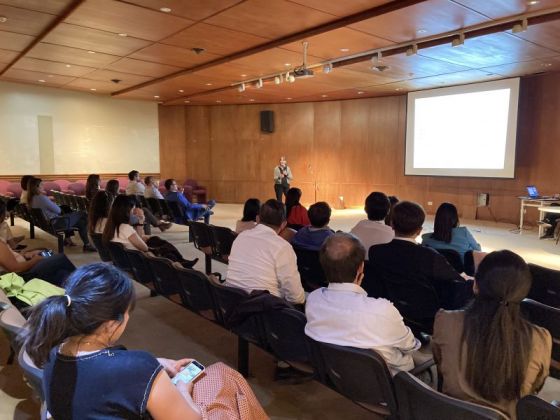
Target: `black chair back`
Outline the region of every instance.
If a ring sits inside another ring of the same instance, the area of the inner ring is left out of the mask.
[[[556,308],[560,308],[560,271],[547,268],[534,264],[528,264],[533,278],[532,286],[528,298],[533,299],[534,300]]]
[[[291,364],[296,364],[296,368],[301,363],[310,363],[310,359],[306,341],[306,337],[304,330],[306,323],[306,318],[304,314],[296,309],[288,308],[283,309],[263,312],[262,316],[267,342],[269,347],[277,358]]]
[[[327,286],[328,284],[326,280],[325,275],[319,260],[319,252],[317,251],[302,249],[294,246],[294,251],[296,255],[298,269],[303,287],[305,291],[310,292],[318,288]]]
[[[364,269],[364,277],[362,281],[361,287],[366,291],[369,297],[380,298],[388,298],[387,293],[385,289],[385,283],[374,275],[375,271],[373,270],[370,262],[365,260]]]
[[[217,323],[221,318],[216,312],[216,305],[212,291],[212,287],[208,278],[203,272],[185,268],[176,268],[176,275],[179,281],[179,292],[183,305],[190,310]]]
[[[505,420],[509,418],[497,410],[484,406],[460,400],[441,393],[433,389],[411,374],[405,371],[401,371],[394,377],[394,384],[399,406],[399,420],[447,420],[451,419],[472,420]]]
[[[204,253],[208,253],[207,250],[212,250],[213,244],[213,239],[211,231],[209,225],[201,222],[189,221],[188,224],[190,231],[191,229],[194,244],[196,248],[204,252]]]
[[[125,252],[125,245],[119,242],[110,241],[107,246],[109,252],[114,265],[123,270],[129,272],[133,271],[131,265]]]
[[[207,225],[209,229],[212,236],[212,248],[213,258],[218,259],[226,264],[234,241],[237,236],[237,234],[229,228],[220,226]]]
[[[156,198],[152,197],[148,198],[146,198],[147,203],[149,207],[153,214],[164,215],[162,208],[160,204],[160,200]]]
[[[11,364],[15,356],[19,351],[20,347],[20,343],[17,337],[23,330],[26,320],[17,308],[12,305],[1,288],[0,290],[0,302],[8,306],[8,308],[4,310],[0,310],[0,328],[6,335],[9,341],[11,349],[7,364]]]
[[[323,370],[319,377],[324,379],[328,385],[357,404],[373,412],[392,418],[397,418],[397,405],[391,375],[384,360],[377,352],[367,349],[359,349],[351,347],[345,347],[316,341],[308,338],[308,342],[311,346],[312,362],[315,370]]]
[[[173,219],[174,216],[168,204],[169,203],[167,200],[163,199],[158,199],[161,210],[163,215],[167,216],[169,218]]]
[[[438,253],[444,256],[452,267],[459,273],[461,273],[465,271],[464,265],[461,256],[457,251],[450,249],[444,249],[434,248]]]
[[[179,283],[176,275],[176,271],[172,261],[165,258],[146,255],[145,258],[151,268],[153,275],[153,284],[157,293],[165,296],[178,293],[179,291]]]
[[[102,238],[102,234],[100,233],[91,233],[90,236],[98,252],[100,257],[103,262],[110,262],[112,261],[112,257],[110,252],[108,248],[103,244]]]
[[[152,282],[154,278],[154,273],[153,275],[152,269],[144,253],[138,250],[134,250],[125,248],[124,250],[129,262],[131,266],[132,273],[137,281],[143,284],[146,284]]]
[[[172,217],[179,223],[180,223],[184,220],[185,216],[181,207],[178,202],[172,201],[166,201],[166,203],[168,207]]]
[[[552,349],[552,360],[550,370],[550,376],[560,379],[560,309],[551,307],[542,303],[529,299],[524,299],[521,304],[522,311],[530,322],[546,329],[550,332],[553,340]]]
[[[517,405],[517,418],[520,420],[560,420],[560,408],[557,407],[533,395],[529,395],[520,400]]]

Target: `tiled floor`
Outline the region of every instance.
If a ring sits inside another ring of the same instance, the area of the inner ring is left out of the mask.
[[[221,360],[234,367],[236,362],[236,338],[223,329],[158,296],[138,303],[122,341],[130,348],[147,350],[158,356],[169,357],[194,357],[206,364]],[[378,418],[314,381],[293,385],[273,381],[274,361],[270,355],[251,346],[250,366],[251,372],[250,383],[267,412],[274,419],[353,419]],[[560,269],[560,248],[550,240],[538,240],[535,231],[525,231],[523,235],[511,233],[512,225],[475,221],[464,221],[486,251],[506,248],[514,250],[528,261]],[[8,356],[7,340],[0,334],[0,419],[38,419],[38,404],[33,399],[30,391],[23,382],[17,363],[7,367],[5,363]],[[175,226],[161,236],[175,244],[187,258],[201,257],[201,253],[188,242],[188,230],[181,226]],[[219,204],[216,208],[212,223],[233,228],[242,211],[242,205]],[[336,230],[348,230],[365,215],[360,210],[334,210],[331,227]],[[77,265],[99,260],[97,254],[83,254],[80,247],[67,249],[67,255]],[[30,248],[43,246],[56,249],[56,243],[53,237],[37,229],[37,239],[24,241]],[[546,399],[560,398],[560,381],[549,380],[541,396]],[[18,219],[14,233],[28,235],[28,225]],[[213,261],[213,271],[226,272],[226,266]],[[433,223],[430,217],[425,224],[426,231],[431,230]],[[203,270],[202,257],[195,268]]]

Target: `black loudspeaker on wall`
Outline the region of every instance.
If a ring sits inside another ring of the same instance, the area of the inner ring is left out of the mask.
[[[266,133],[270,133],[274,132],[274,112],[269,110],[265,110],[260,112],[260,121],[261,131]]]

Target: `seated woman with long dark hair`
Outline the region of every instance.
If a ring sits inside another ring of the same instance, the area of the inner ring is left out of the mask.
[[[238,373],[220,363],[206,367],[204,376],[188,384],[180,379],[175,386],[171,380],[190,359],[177,360],[157,359],[145,351],[128,351],[123,347],[114,345],[126,328],[130,313],[134,306],[134,289],[131,279],[112,265],[98,263],[82,266],[71,275],[65,285],[66,295],[47,298],[31,310],[23,338],[25,349],[37,366],[42,367],[47,409],[54,419],[81,419],[92,418],[115,419],[147,419],[184,420],[208,418],[239,418],[238,400],[244,400],[248,418],[257,420],[267,418],[248,384]]]
[[[114,197],[105,191],[98,191],[93,198],[90,204],[90,207],[88,215],[88,231],[90,235],[96,233],[102,234],[105,227]]]
[[[260,210],[261,205],[260,201],[256,198],[250,198],[245,201],[243,211],[243,215],[242,219],[237,221],[235,231],[238,234],[245,230],[251,229],[257,225],[257,221],[256,220]]]
[[[69,220],[68,223],[70,228],[77,228],[80,236],[83,242],[83,252],[96,252],[96,249],[90,243],[87,231],[87,215],[83,212],[73,212],[62,215],[62,209],[48,198],[42,184],[42,180],[38,178],[32,178],[29,182],[27,201],[30,207],[41,209],[46,218],[49,220],[59,216],[64,216]],[[61,227],[66,225],[65,221],[60,220],[55,223],[55,227],[59,222]]]
[[[535,394],[541,389],[549,372],[552,342],[550,334],[546,329],[534,325],[523,318],[519,304],[527,295],[531,287],[531,274],[525,261],[513,252],[505,250],[490,253],[482,261],[476,274],[474,286],[475,298],[471,305],[460,311],[441,311],[436,314],[432,344],[434,356],[443,379],[443,391],[453,397],[493,407],[502,411],[514,419],[516,403],[523,396]]]
[[[88,201],[91,202],[96,193],[100,190],[101,186],[101,179],[99,175],[97,174],[90,174],[87,179],[86,182],[85,191],[85,195]]]
[[[452,203],[442,203],[437,210],[434,221],[434,232],[422,235],[422,245],[428,246],[432,248],[441,249],[451,249],[457,251],[463,260],[466,252],[471,251],[480,251],[481,247],[467,228],[459,225],[459,219],[457,209]]]

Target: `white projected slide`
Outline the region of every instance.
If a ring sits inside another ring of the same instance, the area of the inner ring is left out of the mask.
[[[488,177],[513,178],[514,174],[519,78],[410,93],[408,97],[405,175],[413,175]]]

